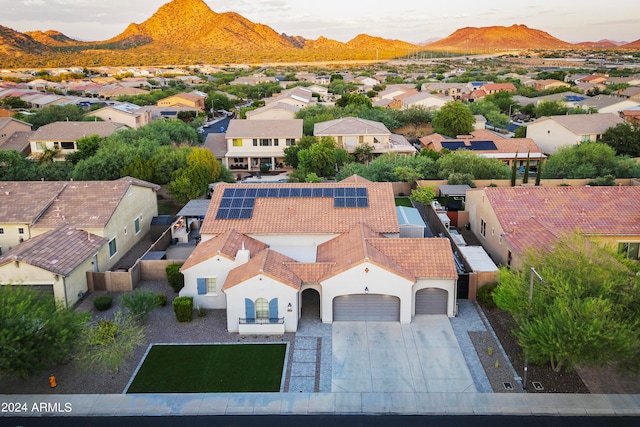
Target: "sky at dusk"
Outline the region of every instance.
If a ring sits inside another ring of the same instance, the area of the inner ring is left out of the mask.
[[[521,24],[547,32],[553,36],[568,42],[595,41],[606,39],[630,42],[640,39],[640,6],[632,0],[609,0],[604,3],[587,0],[544,0],[513,2],[501,0],[458,0],[431,2],[420,0],[387,1],[375,0],[364,2],[340,0],[325,0],[321,2],[307,2],[300,0],[205,0],[208,6],[217,13],[233,11],[256,23],[268,25],[277,32],[312,39],[322,36],[344,42],[361,33],[415,43],[442,38],[463,27],[509,26],[513,24]],[[105,40],[120,34],[130,22],[140,23],[149,18],[167,0],[0,0],[0,24],[21,32],[55,29],[73,38],[89,41]]]

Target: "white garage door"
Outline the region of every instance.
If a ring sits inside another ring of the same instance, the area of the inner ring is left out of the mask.
[[[362,294],[356,294],[354,295],[340,296],[333,299],[333,321],[400,321],[400,299],[394,296],[386,295]]]
[[[448,296],[448,292],[442,289],[432,288],[428,289],[421,289],[416,293],[415,310],[416,315],[421,314],[447,314]]]

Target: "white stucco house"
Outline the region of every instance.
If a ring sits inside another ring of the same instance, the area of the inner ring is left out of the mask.
[[[344,320],[371,320],[410,323],[414,315],[431,314],[455,315],[457,273],[449,241],[443,238],[398,238],[400,230],[391,183],[374,183],[355,176],[339,183],[235,184],[220,184],[215,188],[207,214],[201,228],[202,240],[182,267],[186,284],[179,295],[193,297],[195,306],[227,310],[227,330],[244,334],[272,334],[296,331],[302,311],[309,311],[326,323]]]

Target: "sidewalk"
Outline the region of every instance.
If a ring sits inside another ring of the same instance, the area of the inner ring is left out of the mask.
[[[0,412],[0,417],[25,416],[115,416],[208,415],[291,414],[389,414],[422,415],[543,415],[549,416],[574,415],[640,416],[640,395],[536,394],[447,393],[224,393],[220,394],[155,394],[63,395],[3,395],[1,401],[24,404],[25,412]]]

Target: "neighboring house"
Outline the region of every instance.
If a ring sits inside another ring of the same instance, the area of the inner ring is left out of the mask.
[[[598,244],[608,246],[632,259],[638,259],[640,243],[640,187],[515,187],[472,189],[467,192],[465,208],[469,213],[471,229],[494,260],[499,263],[521,267],[521,257],[526,250],[549,247],[564,234],[577,231]]]
[[[553,79],[545,79],[543,80],[534,80],[532,85],[535,89],[540,91],[543,90],[551,90],[563,87],[570,88],[571,86],[570,84],[565,82]]]
[[[302,108],[285,102],[276,102],[254,110],[246,111],[246,120],[290,120],[295,119],[295,114]]]
[[[85,271],[106,271],[113,267],[150,229],[151,220],[157,213],[156,193],[160,186],[127,177],[112,181],[60,181],[0,182],[0,244],[1,250],[0,265],[6,268],[5,264],[23,259],[29,265],[42,267],[41,257],[46,257],[50,265],[43,267],[45,271],[65,277],[72,270],[57,270],[57,268],[81,268]],[[60,294],[53,280],[43,283],[39,271],[32,277],[24,274],[32,270],[20,268],[20,282],[26,284],[51,284],[57,298],[71,305],[80,297],[77,286],[82,286],[82,292],[87,290],[86,278],[81,285],[75,282],[72,286],[74,293]],[[81,235],[86,242],[100,243],[88,256],[91,260],[84,257],[86,246],[77,245],[77,253],[72,251]],[[60,243],[61,234],[68,234],[70,246]],[[5,276],[0,269],[0,277],[18,278],[13,275]],[[55,278],[50,274],[47,280]]]
[[[544,154],[554,154],[561,147],[567,145],[575,145],[583,142],[594,141],[599,141],[606,130],[619,124],[625,121],[616,114],[606,113],[608,114],[582,114],[544,117],[534,122],[529,123],[526,128],[526,136],[534,141]]]
[[[373,105],[378,106],[397,109],[402,109],[403,105],[403,100],[418,94],[420,92],[412,85],[408,85],[401,84],[397,85],[388,86],[384,91],[379,92],[374,100]]]
[[[640,126],[640,109],[632,109],[628,110],[625,110],[620,113],[620,117],[623,118],[626,122],[634,124],[639,124]],[[2,148],[1,145],[0,148]]]
[[[342,147],[350,153],[353,153],[357,147],[365,145],[373,147],[372,153],[377,156],[386,153],[393,152],[404,155],[411,155],[415,154],[416,150],[405,138],[400,135],[395,135],[390,132],[383,123],[369,120],[352,117],[346,117],[329,121],[316,123],[314,126],[314,136],[319,137],[333,137],[338,145]]]
[[[591,97],[587,97],[582,100],[574,102],[574,106],[587,110],[594,110],[600,113],[612,113],[617,114],[623,110],[640,106],[640,103],[630,99],[623,99],[618,97],[607,95],[598,95]]]
[[[504,91],[509,92],[515,92],[518,90],[513,83],[484,83],[478,90],[484,91],[486,95],[496,94],[496,93]]]
[[[263,76],[244,76],[238,77],[229,83],[230,85],[240,84],[249,85],[253,86],[262,83],[275,83],[276,81],[275,77],[271,77],[262,75]]]
[[[227,151],[224,158],[225,165],[230,169],[259,170],[261,165],[265,164],[272,170],[284,168],[284,149],[298,142],[303,134],[303,119],[291,119],[289,120],[231,120],[226,131]]]
[[[192,93],[183,92],[178,94],[174,95],[158,100],[156,105],[159,107],[171,107],[180,106],[187,107],[203,111],[205,110],[205,98]]]
[[[123,85],[119,83],[113,83],[102,86],[98,89],[90,92],[97,94],[99,98],[107,100],[121,96],[135,96],[149,94],[149,91],[133,87],[128,87]]]
[[[281,103],[288,104],[300,108],[304,108],[312,104],[317,103],[317,99],[313,96],[313,92],[305,87],[300,86],[280,92],[279,94],[275,94],[271,97],[263,99],[266,107],[272,104]]]
[[[461,100],[463,94],[469,94],[470,91],[466,84],[462,83],[437,83],[429,82],[422,85],[421,91],[434,94],[437,94],[450,97],[455,100]]]
[[[602,74],[593,74],[577,78],[575,81],[578,84],[582,83],[599,84],[606,84],[606,83],[609,79],[610,78],[606,75]]]
[[[307,184],[220,184],[215,188],[208,211],[201,229],[202,241],[182,267],[186,285],[179,294],[194,297],[194,304],[203,307],[227,309],[227,331],[243,333],[279,333],[296,331],[303,306],[303,293],[320,306],[320,319],[327,324],[337,320],[367,320],[411,322],[412,316],[422,314],[455,314],[457,274],[449,241],[442,238],[397,238],[399,230],[391,183],[376,183],[356,179],[335,183]],[[237,212],[231,206],[239,205],[245,206]]]
[[[430,110],[438,110],[448,102],[454,101],[453,97],[447,96],[439,96],[433,95],[427,92],[418,92],[401,100],[401,109],[404,110],[414,107],[421,107]]]
[[[46,149],[53,150],[59,150],[59,155],[55,160],[63,160],[66,155],[77,150],[77,140],[83,137],[88,137],[94,135],[101,137],[105,137],[109,136],[119,129],[124,127],[124,125],[117,123],[94,121],[96,122],[66,122],[55,122],[38,128],[30,137],[31,156],[35,156],[42,155]]]
[[[151,120],[166,119],[176,119],[179,112],[186,111],[193,111],[197,113],[201,110],[193,107],[181,106],[176,105],[176,106],[165,107],[159,106],[143,106],[140,110],[146,113],[148,112],[151,116]]]
[[[104,121],[122,124],[132,129],[138,129],[151,121],[151,113],[143,108],[133,104],[125,103],[120,105],[109,106],[87,113],[91,116],[99,117]]]
[[[631,100],[631,101],[640,102],[640,87],[629,87],[622,91],[619,95],[619,97]]]
[[[10,118],[0,118],[0,150],[2,147],[16,132],[31,132],[31,124],[16,119]]]
[[[525,166],[528,157],[530,161],[530,169],[537,170],[538,163],[546,158],[534,141],[529,138],[504,138],[492,132],[485,130],[471,131],[471,135],[452,139],[436,133],[424,137],[420,139],[421,144],[424,148],[431,149],[440,152],[443,148],[450,151],[465,150],[469,150],[484,157],[497,159],[505,162],[510,168],[515,160],[518,168]]]

